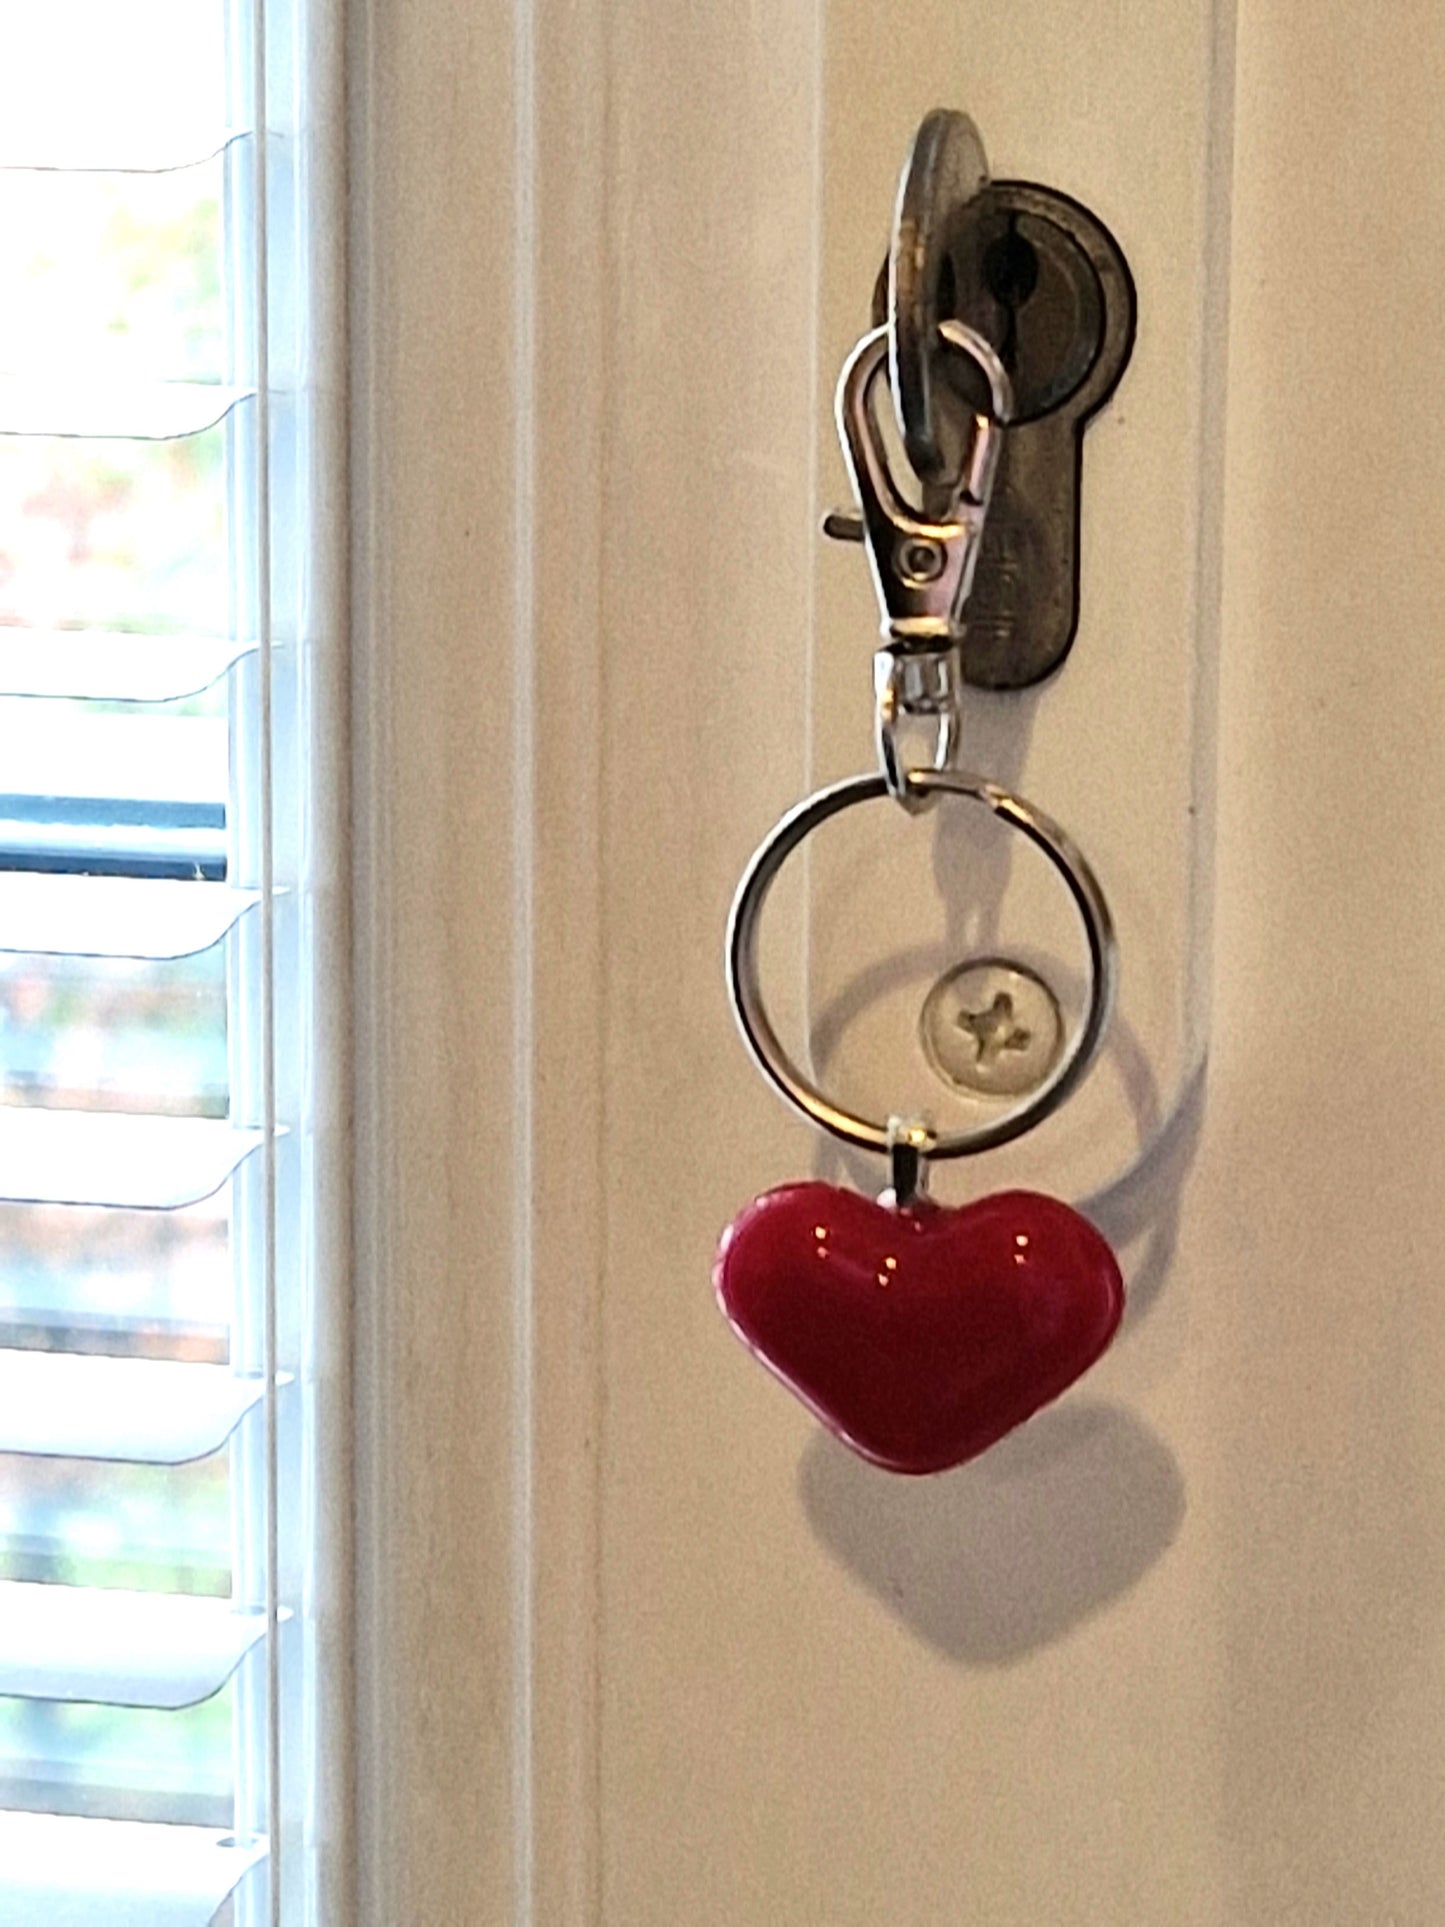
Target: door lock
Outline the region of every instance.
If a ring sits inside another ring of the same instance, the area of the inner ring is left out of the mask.
[[[976,360],[938,352],[940,321],[960,321],[993,347],[1013,386],[1014,408],[1003,444],[966,621],[963,679],[986,689],[1022,688],[1042,680],[1062,663],[1079,623],[1081,502],[1084,430],[1116,388],[1131,356],[1136,330],[1136,292],[1126,257],[1105,224],[1081,203],[1055,189],[1023,181],[989,179],[979,135],[964,114],[937,109],[923,121],[903,171],[889,257],[874,292],[874,321],[889,328],[891,385],[905,452],[917,477],[925,516],[957,489],[959,463],[976,414],[990,405]],[[862,540],[861,518],[836,512],[825,519],[825,532],[839,539]]]

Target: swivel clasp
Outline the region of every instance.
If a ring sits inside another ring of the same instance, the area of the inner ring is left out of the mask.
[[[992,347],[971,328],[952,320],[938,324],[943,351],[964,354],[974,361],[987,380],[993,412],[973,414],[958,480],[949,488],[940,513],[911,506],[888,464],[875,408],[875,391],[886,371],[889,330],[881,327],[863,338],[845,363],[837,394],[837,424],[859,511],[859,526],[877,593],[884,647],[875,653],[876,736],[880,762],[890,794],[911,811],[924,807],[927,799],[907,784],[912,762],[903,755],[899,735],[906,722],[919,719],[934,731],[930,762],[935,770],[951,767],[959,736],[960,644],[965,606],[972,582],[1012,395],[1008,376]]]

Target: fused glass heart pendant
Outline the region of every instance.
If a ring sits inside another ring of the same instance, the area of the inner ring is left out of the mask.
[[[1062,1393],[1104,1352],[1119,1325],[1125,1298],[1115,1254],[1093,1226],[1061,1201],[1026,1191],[1002,1192],[954,1210],[920,1199],[902,1209],[814,1180],[771,1189],[742,1211],[723,1236],[714,1268],[714,1285],[725,1315],[748,1348],[836,1435],[866,1459],[893,1471],[916,1474],[940,1472],[974,1457]]]

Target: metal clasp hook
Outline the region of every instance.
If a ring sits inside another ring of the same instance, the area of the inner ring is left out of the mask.
[[[974,415],[959,477],[938,516],[909,505],[888,466],[873,406],[873,387],[886,370],[889,330],[882,327],[863,337],[844,366],[837,393],[837,425],[860,514],[861,530],[879,603],[884,648],[875,655],[878,749],[890,793],[908,809],[922,808],[925,799],[911,792],[896,736],[902,718],[925,718],[936,725],[933,767],[950,765],[958,737],[959,642],[997,465],[1004,425],[1012,412],[1012,385],[997,355],[984,338],[964,324],[950,320],[939,323],[939,338],[951,349],[968,355],[987,377],[994,413]]]
[[[1012,412],[1012,384],[997,354],[982,336],[962,323],[950,320],[939,323],[939,339],[973,360],[988,379],[993,415],[975,414],[958,481],[949,493],[942,516],[931,516],[907,503],[888,468],[870,394],[888,359],[889,337],[886,326],[866,334],[850,355],[840,376],[836,408],[838,429],[861,517],[861,529],[879,601],[882,633],[890,642],[957,641],[962,635],[962,612],[970,587],[1000,452],[1002,431]]]

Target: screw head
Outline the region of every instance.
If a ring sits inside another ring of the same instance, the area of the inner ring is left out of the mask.
[[[945,555],[941,544],[929,538],[915,537],[903,537],[898,544],[895,559],[900,575],[911,584],[927,584],[939,579],[945,567]]]
[[[1058,1002],[1044,981],[1031,969],[1005,958],[987,958],[964,962],[943,975],[928,992],[919,1018],[920,1041],[930,1066],[949,1087],[973,1096],[1022,1097],[1041,1087],[1057,1063],[1064,1043],[1064,1025]]]

